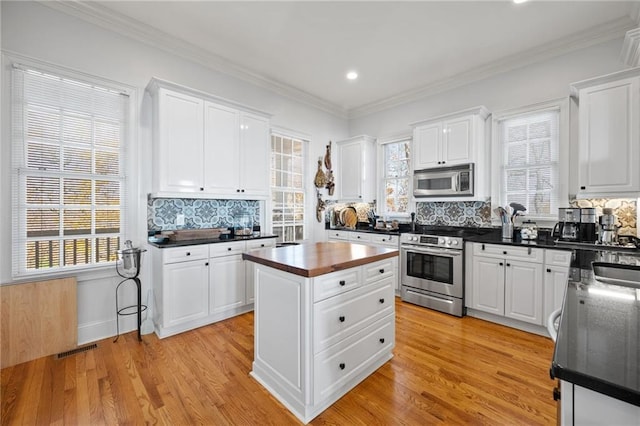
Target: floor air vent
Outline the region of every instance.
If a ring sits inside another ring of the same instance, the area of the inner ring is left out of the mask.
[[[61,359],[79,353],[88,351],[97,348],[97,344],[92,344],[85,346],[81,347],[68,351],[60,353],[56,355],[56,359]]]

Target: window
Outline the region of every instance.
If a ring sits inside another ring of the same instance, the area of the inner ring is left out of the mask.
[[[306,143],[302,140],[273,134],[271,138],[271,183],[272,205],[272,233],[278,236],[277,242],[293,242],[303,240],[305,236],[305,219],[306,215],[305,208],[304,180],[305,148]]]
[[[566,185],[567,173],[560,170],[561,158],[565,158],[560,147],[567,144],[561,124],[564,121],[562,103],[553,103],[518,111],[513,114],[498,114],[495,120],[497,145],[494,144],[494,150],[498,156],[495,163],[499,165],[498,189],[497,205],[507,206],[513,202],[521,204],[527,209],[525,213],[528,219],[546,219],[555,221],[559,206],[567,203]]]
[[[16,65],[13,71],[12,95],[13,203],[13,276],[91,267],[114,262],[124,231],[124,190],[125,186],[123,153],[127,123],[128,96],[118,91],[102,86]]]
[[[410,159],[410,152],[411,140],[403,140],[401,141],[387,143],[382,146],[383,150],[383,188],[384,192],[383,197],[384,202],[383,211],[385,215],[403,215],[408,213],[409,205]]]

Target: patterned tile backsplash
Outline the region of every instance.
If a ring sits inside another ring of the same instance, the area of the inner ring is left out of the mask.
[[[637,199],[581,199],[579,200],[573,200],[569,203],[571,207],[595,207],[598,217],[603,214],[602,208],[613,208],[613,214],[617,216],[617,222],[620,227],[618,231],[618,235],[637,235]]]
[[[490,201],[485,202],[481,201],[462,201],[460,202],[416,202],[416,223],[423,225],[454,226],[477,227],[491,227],[491,205]]]
[[[260,201],[251,200],[185,199],[161,198],[150,198],[147,207],[148,231],[163,231],[179,229],[190,229],[228,227],[234,226],[234,218],[244,215],[252,216],[254,225],[258,225],[260,221]],[[184,226],[177,227],[176,218],[177,214],[182,214],[186,217]]]

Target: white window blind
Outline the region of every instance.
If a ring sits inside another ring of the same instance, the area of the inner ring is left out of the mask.
[[[278,237],[277,242],[291,242],[300,241],[305,238],[305,196],[304,187],[305,141],[299,139],[273,134],[271,138],[271,183],[272,205],[272,233]]]
[[[124,159],[125,137],[127,133],[128,96],[121,91],[15,64],[12,74],[12,164],[13,276],[91,267],[115,261],[118,249],[126,227],[124,210],[125,190]]]
[[[562,195],[562,184],[559,169],[560,147],[560,108],[554,108],[541,111],[526,112],[498,120],[499,145],[501,152],[501,160],[500,205],[507,206],[514,201],[526,207],[526,214],[529,218],[550,219],[555,220]]]
[[[408,139],[400,141],[387,143],[383,145],[383,167],[384,209],[383,213],[389,215],[394,215],[407,214],[409,206],[410,162],[410,152],[411,140]]]

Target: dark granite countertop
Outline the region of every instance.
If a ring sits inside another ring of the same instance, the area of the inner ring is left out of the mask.
[[[169,241],[165,243],[156,243],[149,241],[147,243],[155,247],[162,248],[180,247],[184,246],[197,245],[217,243],[226,243],[238,241],[243,241],[261,239],[277,238],[277,235],[263,235],[256,237],[252,236],[242,237],[237,237],[226,239],[214,238],[216,239],[199,239],[195,240],[173,241]]]
[[[607,284],[596,280],[590,268],[580,270],[578,274],[573,274],[566,291],[557,339],[555,346],[551,370],[552,376],[618,399],[640,407],[640,291],[629,287]],[[640,264],[640,257],[635,260]]]
[[[397,229],[393,230],[380,230],[372,228],[358,228],[354,229],[348,228],[327,228],[328,231],[346,231],[351,232],[370,233],[374,234],[393,235],[399,235],[401,231]]]
[[[500,229],[499,228],[492,232],[481,235],[476,235],[465,238],[465,241],[492,244],[499,244],[517,246],[536,247],[540,248],[563,249],[571,250],[571,248],[558,245],[553,238],[548,235],[541,235],[540,238],[533,240],[522,240],[519,233],[515,234],[513,239],[504,239],[502,238]]]

